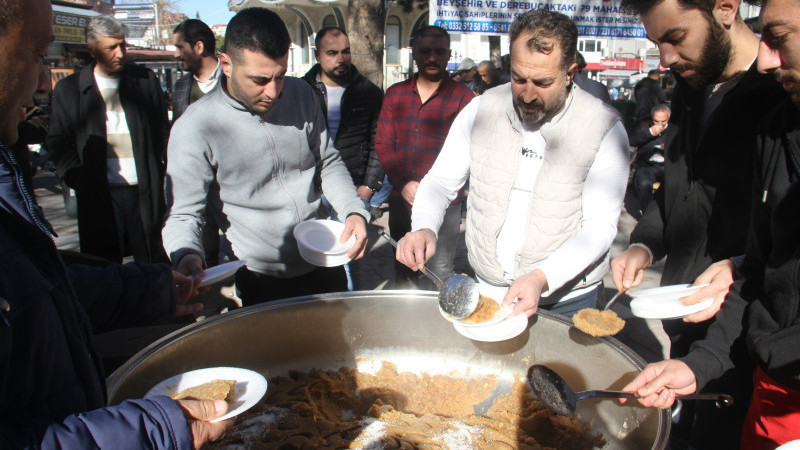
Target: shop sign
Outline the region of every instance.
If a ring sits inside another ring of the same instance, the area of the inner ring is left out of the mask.
[[[56,41],[76,43],[85,43],[85,29],[90,19],[89,17],[81,16],[62,12],[54,11],[53,16],[53,24]]]

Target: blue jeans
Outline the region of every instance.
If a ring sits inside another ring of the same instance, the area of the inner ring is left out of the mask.
[[[352,261],[343,265],[347,279],[347,290],[352,291],[360,289],[360,278],[358,272],[357,266],[359,262],[357,261]],[[330,214],[330,219],[341,222],[336,211],[324,195],[321,195],[321,203],[326,207]],[[370,207],[369,200],[361,199],[364,204],[365,209],[369,210]]]
[[[588,292],[571,299],[548,305],[543,305],[542,308],[551,312],[560,314],[570,318],[576,314],[580,310],[586,308],[596,308],[599,292],[602,286],[602,282]]]
[[[387,174],[386,176],[385,174],[382,186],[380,190],[374,194],[370,200],[369,206],[378,208],[385,202],[386,202],[392,190],[392,186],[389,182]]]

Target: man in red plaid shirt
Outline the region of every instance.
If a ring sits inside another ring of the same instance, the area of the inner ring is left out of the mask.
[[[452,81],[447,74],[446,68],[450,55],[450,37],[445,29],[434,26],[420,28],[412,40],[412,56],[418,68],[418,73],[408,80],[396,84],[390,87],[385,95],[378,124],[375,142],[375,149],[394,189],[389,199],[389,226],[392,237],[399,240],[411,229],[410,212],[420,181],[430,169],[439,153],[453,121],[458,114],[475,96],[473,92],[462,84]],[[438,231],[436,253],[428,262],[428,268],[444,280],[453,273],[453,264],[461,217],[461,200],[459,196],[447,210],[443,224]],[[396,285],[419,276],[395,260]]]

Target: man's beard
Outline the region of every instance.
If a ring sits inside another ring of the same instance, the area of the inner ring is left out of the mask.
[[[789,93],[791,101],[793,102],[796,107],[800,108],[800,78],[794,74],[781,70],[776,70],[774,74],[778,82],[781,83],[788,81],[793,83],[792,90],[787,92]]]
[[[544,105],[540,98],[530,103],[525,103],[521,95],[515,98],[515,105],[521,119],[525,124],[532,125],[536,125],[551,119],[562,109],[566,101],[568,91],[566,86],[561,92],[552,105],[548,107]]]
[[[324,71],[326,75],[333,80],[337,81],[337,82],[341,83],[349,81],[350,75],[350,67],[344,64],[340,64],[328,71]],[[337,72],[337,69],[343,68],[345,69],[343,71]]]
[[[694,69],[696,73],[683,79],[693,88],[700,89],[711,84],[721,76],[731,57],[731,43],[723,28],[712,19],[708,19],[708,37],[704,43],[699,62],[696,64],[677,64],[670,67],[673,72],[677,74],[688,69]]]

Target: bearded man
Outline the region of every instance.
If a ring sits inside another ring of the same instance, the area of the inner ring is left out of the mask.
[[[301,259],[292,231],[299,222],[322,217],[321,198],[323,192],[345,223],[341,243],[355,235],[356,241],[348,253],[349,258],[361,258],[366,244],[366,221],[369,217],[339,153],[330,144],[324,113],[316,102],[314,91],[306,82],[286,75],[291,40],[285,25],[278,15],[264,8],[251,8],[240,11],[230,22],[226,31],[225,50],[220,56],[223,74],[219,86],[192,105],[174,125],[168,147],[167,189],[168,215],[163,232],[165,248],[178,271],[188,275],[202,276],[204,264],[200,234],[203,212],[209,208],[230,241],[236,258],[247,260],[247,266],[236,272],[236,291],[245,305],[289,297],[347,290],[347,280],[343,267],[315,267]]]
[[[800,347],[800,318],[796,312],[800,301],[797,280],[800,275],[800,211],[797,207],[800,196],[800,44],[800,2],[796,0],[766,0],[761,3],[760,19],[761,39],[757,63],[759,70],[775,76],[790,96],[766,116],[758,131],[754,173],[751,218],[746,256],[740,269],[741,275],[703,340],[694,343],[689,354],[681,358],[651,364],[623,389],[638,394],[641,404],[662,408],[671,407],[677,394],[689,394],[699,390],[711,380],[721,375],[733,365],[731,347],[738,340],[745,341],[750,358],[756,365],[753,377],[754,390],[746,420],[740,429],[729,423],[727,434],[739,435],[741,429],[741,449],[770,450],[800,439],[800,359],[796,348]],[[716,448],[734,448],[719,443],[720,435],[715,435]]]
[[[510,286],[502,304],[507,307],[517,297],[514,313],[532,316],[540,306],[568,316],[585,307],[595,307],[603,275],[608,271],[608,251],[615,236],[628,174],[628,139],[616,110],[575,85],[577,27],[566,15],[546,10],[531,10],[515,19],[510,29],[511,82],[493,89],[472,100],[455,119],[439,156],[421,183],[412,209],[412,230],[398,244],[397,260],[417,271],[436,251],[437,235],[446,207],[469,177],[466,241],[470,265],[481,280],[494,286]]]
[[[357,188],[358,195],[368,208],[370,199],[381,188],[385,173],[375,150],[375,135],[383,97],[383,91],[363,76],[352,63],[349,39],[345,31],[337,27],[325,27],[318,31],[315,38],[315,57],[318,62],[302,77],[315,91],[319,104],[325,115],[330,137],[346,165]]]
[[[725,299],[732,283],[734,261],[744,254],[750,215],[750,203],[757,124],[786,95],[772,76],[758,73],[755,61],[758,51],[759,39],[744,22],[738,12],[739,0],[626,0],[622,6],[640,14],[648,36],[659,48],[662,66],[670,68],[679,83],[673,97],[670,124],[678,128],[675,138],[665,144],[665,176],[662,184],[631,235],[631,247],[612,262],[613,280],[618,289],[628,289],[642,282],[644,268],[666,256],[661,285],[689,283],[710,284],[686,299],[687,304],[714,297],[712,306],[682,320],[666,320],[662,323],[671,340],[671,356],[685,356],[691,343],[704,337],[710,321]],[[750,370],[743,350],[735,348],[740,374],[733,371],[707,386],[708,391],[733,393],[738,403],[726,411],[708,410],[697,417],[705,424],[692,423],[691,407],[705,409],[706,405],[685,405],[680,424],[672,435],[689,439],[698,447],[739,448],[737,434],[728,432],[742,423],[747,404]],[[703,428],[703,433],[691,432]]]

